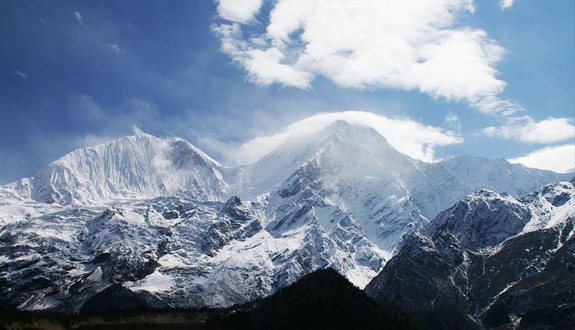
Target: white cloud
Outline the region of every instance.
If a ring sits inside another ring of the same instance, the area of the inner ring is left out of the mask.
[[[291,137],[311,134],[325,127],[338,120],[343,120],[349,123],[372,127],[387,139],[389,143],[399,151],[413,158],[428,161],[434,161],[434,150],[436,146],[448,145],[462,143],[463,139],[456,132],[446,131],[439,128],[422,124],[409,119],[390,118],[368,112],[358,111],[347,111],[343,112],[321,113],[296,122],[284,128],[278,133],[254,138],[242,144],[238,147],[230,148],[222,144],[204,140],[203,142],[215,147],[220,151],[226,153],[227,157],[237,163],[248,163],[259,159],[279,146]]]
[[[500,0],[500,5],[502,9],[506,9],[509,8],[514,4],[514,0]]]
[[[246,5],[246,14],[239,15],[239,9],[222,11],[229,1],[219,1],[218,12],[223,21],[213,27],[222,40],[222,50],[228,54],[246,70],[251,81],[262,85],[279,84],[300,88],[308,88],[315,76],[325,76],[341,86],[351,88],[392,88],[404,90],[418,90],[436,98],[457,101],[466,101],[481,111],[489,113],[511,113],[521,109],[512,102],[498,98],[506,83],[498,78],[495,64],[502,58],[504,50],[481,29],[462,26],[458,20],[463,16],[474,12],[474,0],[361,0],[278,0],[271,3],[271,12],[254,27],[253,16],[259,10],[262,3]],[[250,22],[250,28],[241,29],[244,22]]]
[[[492,95],[476,99],[472,104],[475,108],[484,113],[491,114],[497,114],[503,116],[511,116],[519,112],[524,111],[524,108],[515,102],[511,100],[504,99],[500,99],[497,95]]]
[[[258,12],[262,4],[262,0],[219,0],[218,6],[217,8],[219,16],[227,20],[242,23],[246,23],[252,21],[254,17]]]
[[[515,121],[506,126],[498,127],[488,127],[483,129],[483,133],[491,137],[497,137],[516,140],[529,143],[553,143],[575,138],[575,126],[572,119],[566,118],[549,118],[538,122],[527,116],[515,119]]]
[[[248,78],[254,83],[262,85],[269,85],[275,83],[280,83],[284,85],[305,89],[309,87],[312,77],[310,73],[298,69],[292,66],[282,63],[285,56],[282,52],[275,48],[251,48],[248,43],[240,40],[241,31],[238,24],[215,26],[214,31],[220,36],[222,43],[222,50],[231,56],[234,60],[242,65],[248,74]]]
[[[270,48],[265,50],[255,49],[249,50],[249,55],[244,64],[251,80],[262,85],[268,85],[275,82],[279,82],[283,84],[304,89],[309,87],[310,79],[310,74],[301,71],[291,66],[281,63],[285,55],[276,48]]]
[[[575,168],[575,144],[571,144],[562,146],[550,147],[540,149],[521,157],[508,160],[513,163],[520,163],[526,166],[534,168],[550,170],[562,173],[572,172]]]

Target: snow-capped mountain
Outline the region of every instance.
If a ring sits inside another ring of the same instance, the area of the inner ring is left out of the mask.
[[[140,132],[107,144],[77,150],[52,163],[34,176],[0,187],[0,287],[2,304],[21,309],[77,310],[90,297],[113,284],[121,283],[159,306],[226,306],[265,296],[319,268],[332,267],[362,288],[376,275],[400,246],[402,235],[422,228],[439,212],[480,187],[520,196],[550,182],[559,181],[563,176],[552,172],[530,169],[504,161],[466,157],[430,164],[414,160],[398,152],[373,129],[337,121],[313,134],[292,139],[253,164],[234,167],[224,167],[188,142],[180,138],[161,139]]]
[[[29,198],[42,203],[66,205],[75,203],[90,204],[97,202],[107,202],[123,199],[140,199],[167,196],[185,195],[191,198],[203,200],[221,200],[228,192],[228,187],[223,178],[222,172],[223,166],[186,141],[178,138],[162,139],[137,131],[137,134],[108,143],[76,150],[53,162],[39,172],[32,178],[19,180],[11,185],[17,198]]]
[[[399,253],[387,263],[383,270],[366,288],[367,294],[381,301],[395,300],[408,310],[451,314],[453,320],[465,318],[489,328],[496,328],[512,324],[516,326],[543,328],[552,324],[569,324],[568,318],[575,305],[575,179],[546,186],[520,199],[487,190],[479,190],[438,215],[423,232],[410,234]]]

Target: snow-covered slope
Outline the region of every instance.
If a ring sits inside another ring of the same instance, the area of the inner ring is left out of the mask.
[[[468,157],[432,164],[416,161],[398,152],[373,129],[338,121],[314,133],[290,140],[257,162],[239,167],[224,167],[185,140],[177,138],[163,139],[140,133],[110,143],[75,151],[52,163],[34,176],[0,187],[0,279],[1,303],[23,309],[76,309],[92,295],[115,283],[121,283],[135,291],[147,293],[145,298],[175,306],[225,306],[265,296],[318,268],[333,267],[361,288],[375,276],[400,246],[402,236],[424,227],[433,216],[479,187],[496,188],[514,195],[526,193],[532,186],[560,180],[561,176],[551,172],[535,170],[497,160],[492,161]],[[537,229],[546,223],[544,213],[529,226]]]

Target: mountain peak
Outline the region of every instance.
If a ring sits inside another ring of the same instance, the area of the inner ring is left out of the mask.
[[[374,129],[364,125],[352,124],[343,120],[336,120],[330,124],[312,133],[293,136],[277,148],[258,161],[244,168],[244,182],[250,182],[252,186],[246,188],[247,197],[254,197],[271,189],[308,162],[322,160],[323,168],[348,168],[350,174],[356,169],[362,169],[357,175],[377,169],[388,172],[387,164],[395,168],[395,164],[408,162],[408,157],[400,153],[395,149]]]
[[[383,142],[387,143],[387,141],[384,136],[383,136],[372,127],[366,125],[351,123],[345,120],[339,119],[333,122],[316,133],[311,136],[321,136],[327,134],[333,133],[338,134],[342,138],[349,141],[355,141],[359,139],[366,138],[368,137],[377,139]]]
[[[32,179],[31,199],[47,203],[69,204],[77,202],[81,203],[120,199],[142,199],[168,195],[186,195],[197,198],[206,198],[210,200],[220,200],[228,189],[220,170],[222,166],[186,140],[179,138],[162,139],[135,129],[135,135],[127,136],[107,143],[75,150],[65,155],[37,173]]]
[[[531,218],[530,209],[520,201],[507,194],[501,194],[485,189],[480,189],[441,213],[432,221],[427,229],[428,233],[448,232],[455,236],[460,242],[462,247],[474,250],[494,246],[500,243],[505,239],[521,232],[521,231]],[[486,217],[487,214],[491,214],[497,212],[500,217]]]

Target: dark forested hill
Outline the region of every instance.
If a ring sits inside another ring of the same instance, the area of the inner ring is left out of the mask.
[[[416,327],[401,311],[389,305],[384,306],[377,303],[335,271],[331,269],[317,271],[304,277],[292,285],[281,290],[272,296],[256,303],[251,307],[223,318],[214,318],[209,325],[215,328],[254,329],[411,329]]]

